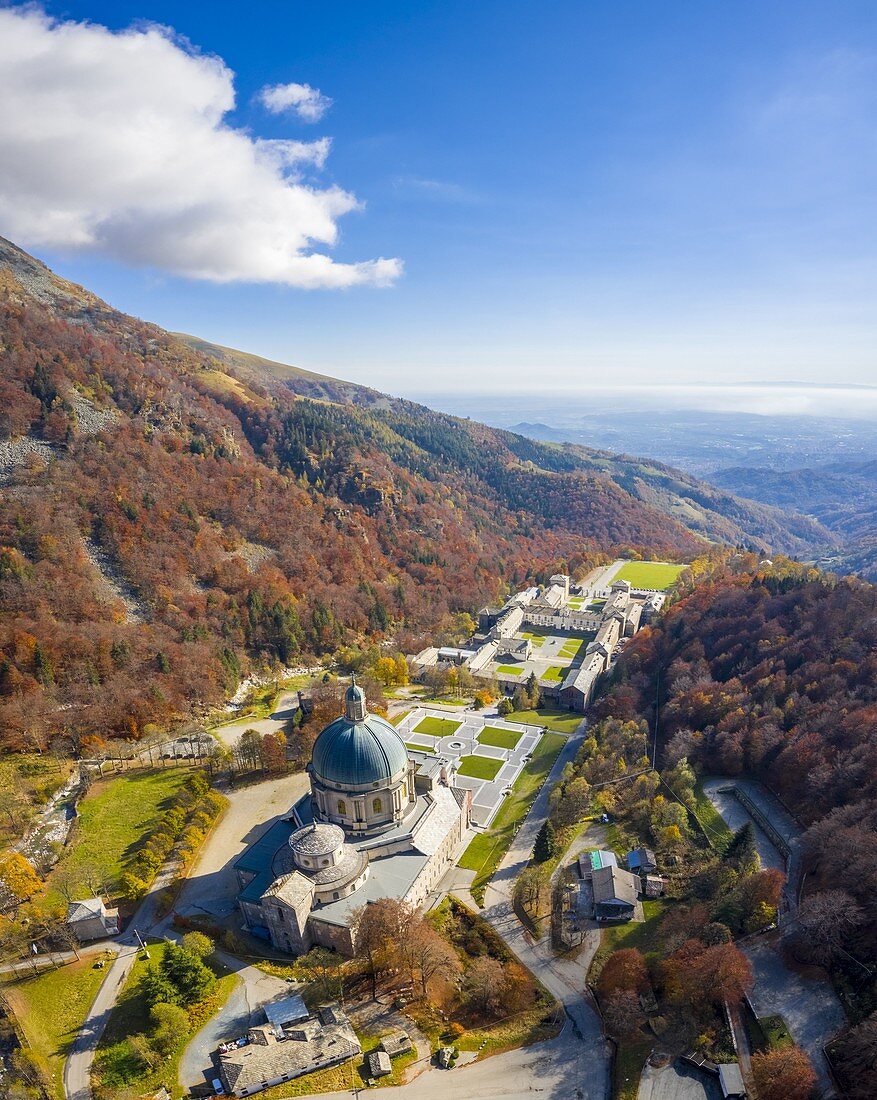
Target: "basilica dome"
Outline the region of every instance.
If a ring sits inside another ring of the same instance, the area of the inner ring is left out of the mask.
[[[383,718],[368,713],[363,689],[353,682],[345,694],[345,713],[324,728],[315,741],[311,759],[311,775],[320,782],[336,789],[349,790],[383,787],[408,770],[408,754],[404,743],[394,728]]]

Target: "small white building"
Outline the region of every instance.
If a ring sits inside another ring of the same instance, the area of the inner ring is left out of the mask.
[[[81,943],[112,937],[119,933],[119,912],[117,908],[107,908],[100,896],[69,903],[66,921],[67,925]]]

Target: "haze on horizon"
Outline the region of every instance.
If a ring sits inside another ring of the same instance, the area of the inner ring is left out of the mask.
[[[733,399],[750,411],[877,416],[876,391],[811,391],[807,384],[872,384],[877,330],[877,9],[863,0],[729,5],[561,2],[537,13],[521,2],[269,6],[246,19],[230,4],[74,0],[73,4],[0,8],[0,91],[8,108],[0,121],[0,232],[121,308],[167,327],[400,394],[590,393],[599,388],[670,386],[691,408],[725,406],[729,384],[795,382],[798,388],[737,390]]]

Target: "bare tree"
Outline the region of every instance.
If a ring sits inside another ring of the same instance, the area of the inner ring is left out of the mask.
[[[477,958],[465,973],[466,984],[471,1002],[484,1012],[494,1015],[498,1014],[503,1002],[506,985],[506,975],[502,963],[488,956]]]
[[[818,963],[829,963],[844,947],[850,936],[865,920],[865,913],[852,896],[843,890],[836,889],[813,894],[802,901],[797,914],[797,937],[809,958]]]
[[[408,951],[413,967],[419,974],[423,996],[427,998],[429,982],[439,973],[452,977],[460,973],[462,968],[456,950],[432,928],[421,916],[412,925],[410,934],[407,938]]]

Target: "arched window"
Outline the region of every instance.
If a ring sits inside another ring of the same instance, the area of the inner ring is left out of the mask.
[[[382,811],[382,800],[379,798],[374,798],[372,804],[373,812],[376,814],[380,814]]]
[[[346,802],[342,799],[338,799],[338,813],[343,815],[346,814]]]

